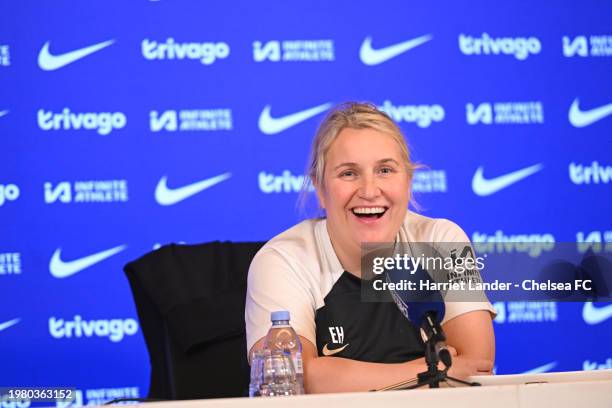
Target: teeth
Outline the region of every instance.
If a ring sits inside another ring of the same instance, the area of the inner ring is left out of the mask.
[[[356,214],[377,214],[384,213],[385,209],[382,207],[377,207],[369,208],[364,207],[360,208],[354,208],[352,211]]]

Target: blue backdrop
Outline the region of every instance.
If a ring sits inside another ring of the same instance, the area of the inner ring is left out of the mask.
[[[106,1],[1,2],[0,12],[0,385],[72,385],[80,389],[80,403],[100,402],[112,396],[145,396],[150,365],[122,265],[161,244],[176,242],[198,243],[213,240],[267,240],[300,220],[295,204],[310,142],[325,109],[345,100],[368,100],[382,107],[402,126],[417,161],[428,166],[415,175],[414,191],[425,215],[457,221],[474,241],[501,241],[612,242],[611,196],[612,106],[612,3],[600,1],[569,2],[483,1],[432,3],[343,1],[286,2]],[[496,326],[498,373],[612,368],[612,304],[498,302]]]

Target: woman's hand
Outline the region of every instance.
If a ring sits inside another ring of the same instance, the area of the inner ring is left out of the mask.
[[[493,365],[492,361],[484,359],[480,359],[462,356],[453,356],[452,365],[448,372],[449,376],[464,380],[473,375],[492,375]]]

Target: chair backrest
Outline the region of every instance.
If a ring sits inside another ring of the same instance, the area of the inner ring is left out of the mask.
[[[212,242],[199,245],[167,245],[127,264],[124,269],[131,287],[151,363],[149,398],[170,399],[189,399],[245,396],[248,390],[249,370],[246,354],[244,311],[248,268],[253,257],[265,242],[238,243],[224,242]]]

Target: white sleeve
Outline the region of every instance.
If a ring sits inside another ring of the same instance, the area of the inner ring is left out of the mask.
[[[286,310],[290,312],[290,323],[298,335],[302,336],[316,344],[315,312],[315,303],[313,294],[302,266],[295,259],[289,259],[289,256],[269,247],[264,247],[254,258],[249,269],[245,313],[247,348],[247,353],[258,340],[265,336],[271,326],[270,315],[272,311]]]
[[[436,242],[451,243],[453,242],[471,244],[469,239],[465,232],[455,223],[446,219],[438,219],[432,232],[432,236],[436,238],[431,241]],[[494,319],[496,313],[495,309],[487,299],[483,292],[482,296],[486,301],[465,301],[445,302],[445,315],[442,324],[462,314],[473,311],[480,310],[488,310]]]

